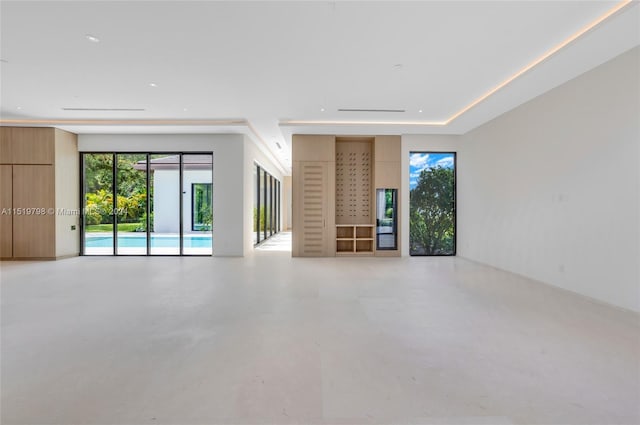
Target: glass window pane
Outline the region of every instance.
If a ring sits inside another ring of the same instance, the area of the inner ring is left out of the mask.
[[[183,215],[183,255],[212,255],[213,251],[212,243],[213,211],[212,158],[212,154],[183,154],[183,161],[182,191]]]
[[[410,247],[410,255],[455,255],[455,153],[429,152],[410,152],[410,232],[409,239]]]
[[[179,165],[180,155],[175,153],[150,154],[150,226],[151,244],[150,255],[180,255],[180,169]]]
[[[84,227],[84,255],[114,255],[113,225],[114,220],[113,213],[113,154],[97,154],[85,153],[83,157],[83,180],[84,203],[83,209]]]
[[[267,239],[266,220],[266,212],[267,190],[267,180],[266,175],[267,175],[265,171],[261,169],[261,190],[262,194],[260,208],[260,230],[262,234],[262,239]]]
[[[268,173],[266,176],[266,191],[267,189],[266,198],[266,204],[265,202],[266,210],[266,223],[265,221],[266,229],[266,233],[267,237],[272,234],[271,219],[272,218],[271,209],[272,200],[271,196],[272,182],[271,176]]]
[[[256,245],[259,240],[259,224],[258,219],[259,197],[259,193],[258,170],[259,168],[256,164],[253,169],[253,192],[254,196],[253,213],[253,244]]]
[[[147,255],[147,235],[146,231],[147,205],[147,181],[146,176],[147,154],[116,154],[117,162],[116,176],[117,198],[116,214],[117,218],[117,255]]]
[[[376,250],[397,250],[397,189],[376,189]]]

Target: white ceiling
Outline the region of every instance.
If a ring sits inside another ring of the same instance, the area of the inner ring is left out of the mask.
[[[618,4],[614,1],[549,1],[277,2],[211,1],[185,2],[1,1],[1,119],[73,120],[92,119],[127,120],[211,120],[210,125],[158,125],[154,126],[56,125],[78,133],[117,132],[245,132],[275,156],[284,170],[290,170],[290,137],[292,133],[381,134],[431,133],[461,134],[639,44],[640,9],[636,1],[446,126],[426,126],[408,122],[443,121]],[[141,112],[89,112],[65,111],[60,108],[143,108]],[[363,121],[358,125],[285,124],[289,121]],[[378,109],[404,109],[404,113],[360,112],[337,112],[339,108]],[[215,120],[241,120],[240,126],[216,125]],[[88,40],[87,33],[100,38],[99,44]]]

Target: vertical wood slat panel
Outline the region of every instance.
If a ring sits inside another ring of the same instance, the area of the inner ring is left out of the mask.
[[[302,256],[322,256],[327,255],[327,251],[328,237],[326,229],[327,203],[328,168],[326,163],[322,162],[305,162],[300,162],[300,174],[301,180],[300,184],[299,201],[301,202],[300,219],[299,225],[301,232],[301,236],[298,255]]]

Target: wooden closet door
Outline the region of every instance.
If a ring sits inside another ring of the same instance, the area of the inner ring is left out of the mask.
[[[55,221],[54,170],[53,165],[13,165],[13,207],[16,212],[20,210],[21,214],[13,214],[13,258],[55,258]],[[45,209],[44,213],[27,213],[27,208],[34,209]]]
[[[328,162],[321,162],[303,161],[298,164],[298,172],[299,180],[297,186],[297,199],[293,202],[298,202],[297,227],[296,231],[297,256],[325,256],[329,255],[330,236],[328,230],[328,185],[329,181],[328,170]]]
[[[0,165],[0,207],[1,211],[0,220],[0,258],[11,258],[13,254],[12,245],[13,247],[12,226],[12,165]]]

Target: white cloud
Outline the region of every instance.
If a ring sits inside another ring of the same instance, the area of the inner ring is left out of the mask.
[[[410,159],[410,164],[412,167],[416,167],[421,169],[425,168],[428,160],[429,156],[428,154],[411,154]]]
[[[421,173],[421,171],[416,171],[418,172],[410,173],[410,177],[411,179],[415,179],[419,177]]]
[[[446,157],[441,159],[436,162],[436,166],[438,165],[447,168],[452,167],[454,162],[453,159],[453,157]]]

